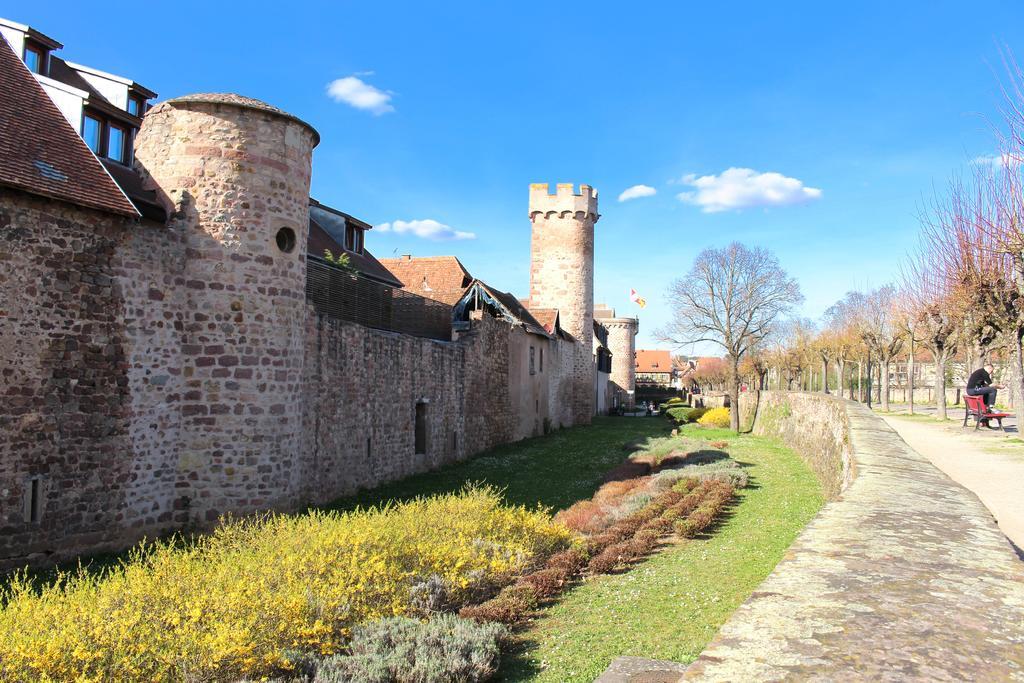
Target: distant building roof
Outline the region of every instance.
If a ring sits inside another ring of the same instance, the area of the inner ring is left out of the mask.
[[[537,321],[548,333],[553,334],[558,330],[559,314],[558,309],[550,308],[531,308],[527,306],[527,309]]]
[[[375,258],[371,252],[364,245],[362,254],[345,249],[342,244],[346,225],[350,223],[363,230],[370,229],[368,224],[310,198],[310,220],[307,253],[322,258],[326,250],[330,250],[334,255],[347,254],[351,266],[363,276],[393,287],[402,287],[402,282]]]
[[[35,194],[121,215],[134,217],[140,214],[104,167],[69,123],[6,40],[0,37],[0,119],[5,123],[0,130],[0,184]]]
[[[636,350],[636,371],[643,373],[671,373],[673,370],[672,361],[670,352],[666,350]]]
[[[381,259],[380,263],[403,283],[403,290],[450,305],[453,305],[461,299],[463,294],[473,281],[473,278],[456,256],[419,257],[403,256],[402,257]]]

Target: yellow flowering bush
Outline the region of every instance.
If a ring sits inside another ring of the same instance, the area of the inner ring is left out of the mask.
[[[729,408],[719,407],[707,411],[697,420],[699,424],[711,427],[728,428],[730,425],[730,412]]]
[[[289,651],[330,655],[343,647],[355,624],[412,612],[411,588],[429,577],[440,578],[456,602],[480,583],[507,581],[537,560],[567,545],[572,535],[545,511],[503,505],[496,490],[482,488],[347,513],[316,512],[300,516],[271,515],[257,520],[227,521],[215,532],[184,548],[161,542],[135,551],[125,563],[100,575],[79,571],[39,590],[24,576],[16,577],[0,597],[0,680],[151,681],[206,681],[265,676],[290,668]]]

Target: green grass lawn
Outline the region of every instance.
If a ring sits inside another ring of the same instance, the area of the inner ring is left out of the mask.
[[[476,458],[378,487],[336,501],[330,507],[337,509],[348,509],[418,496],[455,491],[470,483],[486,483],[505,490],[505,499],[511,503],[533,506],[540,504],[557,510],[568,507],[580,499],[589,498],[600,485],[606,472],[622,462],[630,453],[627,443],[668,435],[672,424],[664,418],[655,417],[621,418],[599,417],[589,426],[562,430],[548,436],[530,439],[497,447]]]
[[[731,613],[742,603],[775,566],[790,543],[823,504],[822,492],[813,474],[795,454],[772,440],[746,435],[736,436],[725,430],[709,430],[690,425],[681,430],[686,437],[728,440],[730,455],[748,468],[752,484],[741,493],[729,516],[710,536],[672,545],[624,573],[591,578],[564,595],[561,600],[543,611],[521,635],[521,649],[505,659],[500,678],[506,681],[592,682],[616,656],[631,655],[687,663],[696,658]]]
[[[691,439],[728,440],[728,453],[748,469],[752,484],[741,492],[730,513],[712,535],[668,547],[624,573],[591,579],[567,592],[519,634],[520,648],[505,659],[499,679],[509,681],[593,681],[616,656],[631,655],[692,662],[736,607],[742,603],[775,566],[791,542],[824,502],[815,476],[794,453],[770,439],[687,425],[680,435]],[[508,502],[562,509],[595,493],[605,473],[628,457],[627,443],[667,435],[671,424],[663,418],[596,418],[592,426],[564,430],[553,435],[502,446],[469,461],[372,489],[334,503],[340,509],[456,490],[471,482],[484,482],[504,489]]]

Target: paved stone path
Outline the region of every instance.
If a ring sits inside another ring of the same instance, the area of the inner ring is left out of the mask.
[[[1015,546],[1018,555],[1024,558],[1024,445],[1017,439],[997,436],[1000,432],[963,429],[961,423],[945,424],[883,415],[884,420],[914,449],[951,478],[977,495],[992,514],[1001,530]]]
[[[682,680],[727,681],[765,681],[788,680],[855,681],[959,680],[1024,681],[1024,568],[978,498],[949,479],[898,437],[885,423],[861,405],[849,405],[851,435],[858,471],[856,479],[837,501],[829,502],[799,537],[770,576],[733,615],[701,656],[686,671]],[[640,678],[625,677],[613,680],[636,681]]]

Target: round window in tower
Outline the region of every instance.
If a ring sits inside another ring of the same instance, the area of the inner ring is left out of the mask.
[[[283,227],[276,233],[276,243],[279,249],[285,253],[291,253],[294,249],[296,245],[296,237],[295,233],[291,228]]]

